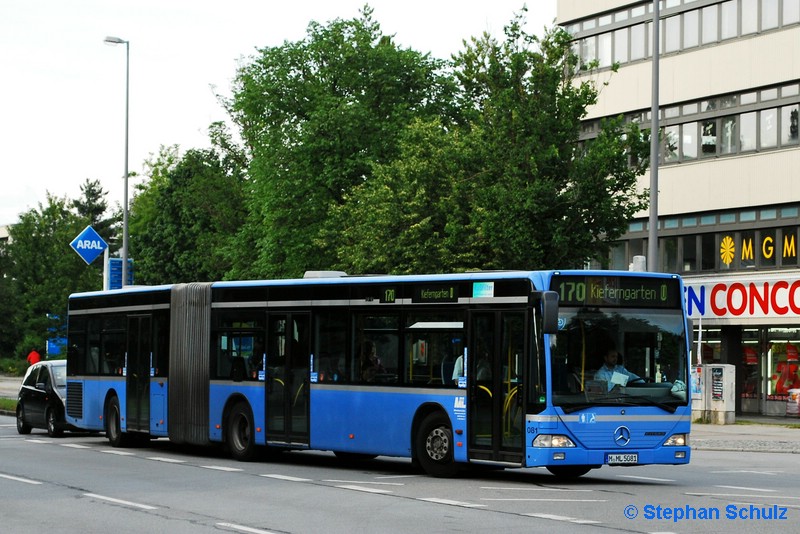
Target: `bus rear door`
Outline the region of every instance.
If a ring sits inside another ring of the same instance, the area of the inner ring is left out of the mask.
[[[127,340],[126,357],[127,361],[126,394],[126,411],[127,431],[136,431],[149,432],[150,406],[149,398],[150,392],[150,375],[152,351],[152,319],[150,315],[130,315],[127,320]]]

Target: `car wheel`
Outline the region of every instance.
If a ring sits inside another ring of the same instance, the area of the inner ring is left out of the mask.
[[[47,426],[47,432],[50,437],[59,437],[63,434],[63,430],[58,426],[56,414],[56,410],[52,408],[47,408],[45,415]]]
[[[30,434],[32,427],[25,422],[24,415],[24,409],[22,405],[18,405],[16,412],[16,418],[17,430],[19,434]]]

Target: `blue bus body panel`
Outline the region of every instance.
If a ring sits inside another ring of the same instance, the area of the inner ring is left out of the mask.
[[[682,407],[673,414],[651,407],[618,407],[596,406],[572,414],[531,415],[527,417],[527,441],[526,463],[529,466],[573,465],[591,465],[598,466],[607,464],[609,454],[638,454],[638,460],[635,465],[656,464],[687,464],[690,460],[690,447],[663,446],[664,442],[675,434],[690,434],[691,407]],[[567,435],[577,447],[554,448],[533,447],[532,443],[538,434]],[[621,446],[616,440],[620,427],[628,428],[630,442]],[[563,453],[563,459],[553,459],[556,453]]]
[[[462,431],[461,437],[456,434],[455,461],[466,461],[466,416],[464,391],[454,389],[426,389],[408,390],[404,388],[313,384],[311,388],[311,426],[310,445],[312,449],[406,457],[411,457],[413,447],[411,431],[413,421],[421,406],[426,405],[446,412],[451,421],[454,432]]]
[[[225,408],[231,404],[241,399],[248,403],[253,413],[254,423],[254,433],[255,443],[259,445],[266,445],[266,423],[264,410],[259,408],[265,406],[266,402],[265,382],[244,382],[232,383],[228,381],[211,382],[209,389],[209,439],[213,442],[220,442],[224,441],[223,431],[225,422],[224,417]]]
[[[104,418],[105,400],[110,391],[119,397],[121,413],[126,413],[126,398],[125,394],[126,382],[125,377],[99,377],[92,379],[68,379],[68,396],[70,388],[69,384],[81,384],[83,407],[83,419],[70,417],[67,413],[66,418],[69,423],[78,428],[91,431],[105,431]],[[124,429],[125,422],[123,418],[122,424]]]

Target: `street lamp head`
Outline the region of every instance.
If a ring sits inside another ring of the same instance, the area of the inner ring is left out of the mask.
[[[104,40],[105,43],[112,44],[126,44],[129,42],[118,37],[111,36],[107,36]]]

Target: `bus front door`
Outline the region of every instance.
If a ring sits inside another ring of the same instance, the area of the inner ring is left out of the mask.
[[[266,416],[267,426],[267,443],[274,444],[307,445],[309,441],[309,386],[308,382],[309,368],[309,333],[310,319],[307,313],[277,313],[269,315],[266,353],[267,375],[266,383],[267,391]]]
[[[525,311],[482,311],[472,313],[470,322],[469,369],[468,375],[469,455],[471,459],[488,460],[522,465],[524,460],[524,415],[525,411],[523,389],[525,342]]]
[[[126,411],[127,431],[136,431],[149,432],[150,420],[150,404],[149,400],[150,390],[150,374],[152,349],[151,316],[147,315],[128,316],[127,322],[126,373]]]

